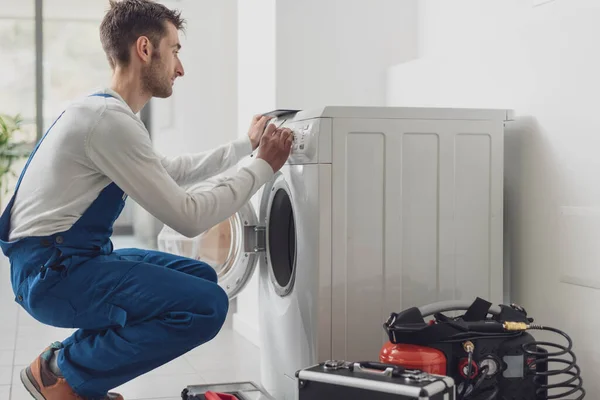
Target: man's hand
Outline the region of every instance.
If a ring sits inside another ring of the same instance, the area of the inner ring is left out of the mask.
[[[265,132],[265,128],[267,124],[271,119],[273,117],[267,117],[260,115],[255,115],[252,120],[248,133],[252,146],[253,151],[258,147],[264,132]]]
[[[281,129],[276,128],[272,123],[266,129],[264,134],[261,139],[260,146],[257,157],[266,161],[272,168],[275,173],[285,164],[290,154],[293,140],[293,135],[290,129],[285,128]]]

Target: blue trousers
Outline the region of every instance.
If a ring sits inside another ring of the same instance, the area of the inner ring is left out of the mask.
[[[216,271],[205,263],[160,252],[125,249],[87,259],[73,259],[65,271],[49,271],[45,279],[46,289],[42,292],[47,302],[42,299],[36,304],[47,304],[52,310],[40,305],[36,318],[51,325],[81,328],[63,343],[63,349],[59,354],[58,365],[66,380],[79,395],[91,399],[100,398],[110,390],[174,359],[217,336],[225,320],[229,305],[227,294],[218,285]]]

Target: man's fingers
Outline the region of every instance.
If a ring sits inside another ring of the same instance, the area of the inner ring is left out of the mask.
[[[265,116],[258,114],[256,115],[254,115],[252,119],[252,125],[254,126],[258,125],[259,129],[261,127],[264,127],[269,120],[273,118],[271,117]]]
[[[291,153],[293,143],[292,139],[290,139],[285,141],[284,146],[286,152],[288,156],[288,158]]]
[[[275,132],[277,129],[275,125],[274,124],[270,124],[266,127],[265,134],[266,135],[272,136]]]
[[[284,141],[286,148],[291,146],[293,142],[293,137],[294,136],[290,135],[285,138],[285,143]]]
[[[263,116],[258,120],[257,124],[259,130],[263,130],[264,131],[266,124],[269,122],[270,118]]]
[[[288,139],[292,140],[293,138],[293,134],[291,130],[287,128],[282,131],[282,135],[281,136],[282,140],[287,141]]]

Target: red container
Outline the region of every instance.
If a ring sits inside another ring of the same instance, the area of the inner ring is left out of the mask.
[[[393,344],[388,341],[382,348],[380,352],[380,362],[405,367],[403,368],[420,370],[431,374],[446,375],[447,364],[447,360],[443,352],[439,350],[423,346],[404,344]]]

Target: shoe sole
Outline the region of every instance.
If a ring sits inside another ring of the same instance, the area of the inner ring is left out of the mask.
[[[20,379],[26,389],[33,398],[37,400],[46,400],[44,396],[39,392],[29,378],[26,372],[27,368],[25,368],[21,370],[20,375]]]

